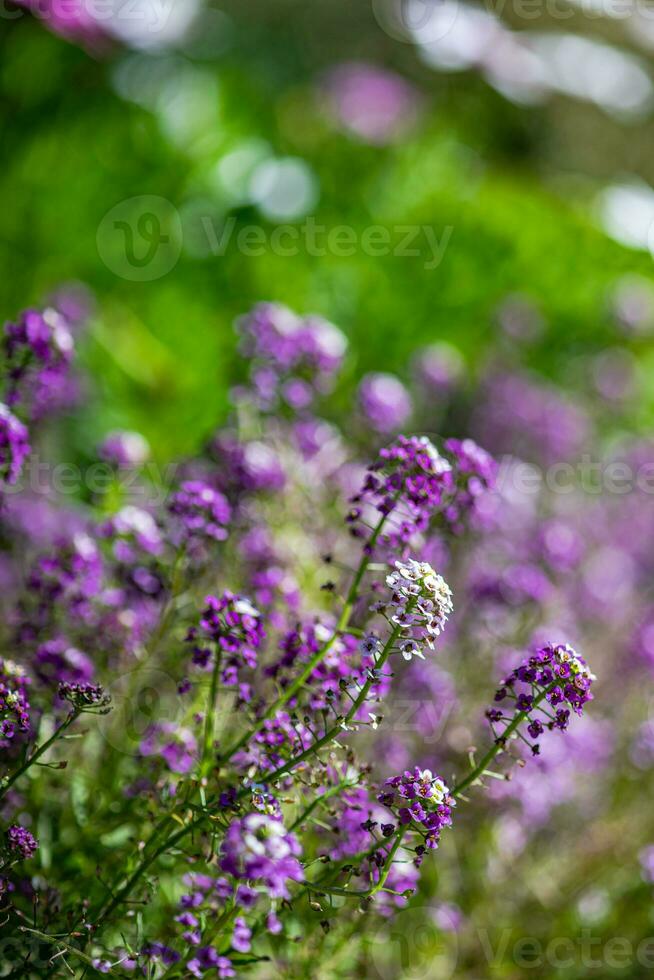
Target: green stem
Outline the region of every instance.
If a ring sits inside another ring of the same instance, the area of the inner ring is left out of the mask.
[[[55,731],[51,737],[33,752],[33,753],[22,765],[3,781],[2,787],[0,790],[0,800],[4,797],[13,784],[55,743],[77,718],[81,713],[81,709],[74,709],[68,717]]]
[[[56,937],[47,934],[33,928],[29,928],[25,926],[19,926],[19,931],[28,933],[35,936],[43,941],[60,947],[81,960],[89,966],[93,967],[93,961],[91,957],[84,953],[79,949]]]
[[[321,795],[316,797],[299,815],[292,824],[288,828],[289,832],[295,831],[313,812],[317,807],[342,790],[346,788],[354,788],[357,784],[345,780],[336,784],[327,790]]]
[[[373,676],[369,676],[358,696],[345,716],[337,721],[323,736],[298,755],[289,760],[273,772],[266,776],[266,782],[273,783],[280,778],[295,769],[297,765],[331,741],[349,724],[367,697],[374,682]],[[375,670],[380,671],[385,664],[401,631],[401,626],[397,625],[393,630],[375,666]],[[243,798],[251,791],[249,787],[244,787],[237,796],[237,800]]]
[[[218,692],[219,682],[219,675],[221,664],[221,653],[220,649],[216,649],[214,656],[214,664],[213,668],[205,721],[204,735],[202,756],[200,770],[201,776],[206,776],[208,772],[211,768],[210,759],[214,738],[216,700]]]
[[[221,761],[229,759],[256,735],[261,731],[267,721],[286,705],[299,691],[316,668],[324,659],[339,636],[347,629],[361,583],[370,562],[370,555],[364,552],[347,595],[341,615],[332,636],[312,657],[299,675],[266,710],[255,725],[221,755]],[[374,530],[368,543],[368,549],[373,549],[379,537],[388,515],[382,515]]]
[[[370,898],[383,889],[390,873],[396,853],[402,844],[405,835],[410,825],[404,825],[398,832],[392,848],[388,856],[384,869],[376,885],[370,891]]]
[[[474,783],[481,777],[495,757],[503,751],[507,741],[532,710],[541,703],[554,685],[552,685],[542,691],[534,701],[529,711],[519,711],[515,713],[514,717],[501,736],[487,752],[476,767],[451,791],[451,796],[457,797],[469,786]]]
[[[176,844],[192,830],[199,826],[205,820],[205,814],[201,814],[169,837],[157,848],[144,858],[134,872],[130,875],[125,884],[102,909],[95,922],[95,930],[123,903],[150,866],[160,856]],[[163,820],[158,829],[164,825]]]

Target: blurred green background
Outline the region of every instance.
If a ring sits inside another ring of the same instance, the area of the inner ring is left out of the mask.
[[[95,292],[99,309],[83,354],[94,375],[93,409],[70,437],[86,446],[110,426],[125,425],[143,430],[161,459],[196,448],[226,410],[228,387],[238,375],[233,319],[259,300],[272,299],[331,318],[351,339],[350,379],[370,368],[402,372],[416,346],[441,338],[460,347],[473,374],[483,365],[497,333],[495,310],[507,293],[529,296],[543,314],[548,326],[528,350],[502,350],[568,385],[576,385],[576,356],[622,342],[608,306],[615,280],[627,273],[651,277],[653,263],[647,250],[625,248],[603,233],[596,216],[596,196],[613,180],[652,177],[651,132],[643,118],[622,120],[596,104],[555,92],[531,106],[503,96],[476,71],[439,72],[426,65],[416,45],[391,37],[380,25],[379,3],[298,3],[286,1],[206,7],[195,29],[156,50],[112,44],[100,52],[66,42],[26,14],[0,23],[1,134],[3,144],[0,302],[7,319],[63,281],[82,280]],[[308,213],[327,228],[348,224],[359,236],[369,226],[426,225],[451,237],[438,267],[425,269],[425,256],[311,255],[301,246],[296,255],[244,256],[235,243],[239,229],[256,224],[269,236],[278,222],[254,202],[248,189],[251,171],[261,160],[303,160],[314,199],[293,222],[300,228]],[[323,73],[338,61],[362,59],[399,72],[420,93],[421,113],[410,133],[388,145],[371,145],[333,125],[318,95]],[[154,194],[171,202],[181,216],[183,245],[178,263],[165,275],[150,282],[130,282],[104,263],[97,250],[104,216],[123,200]],[[546,24],[546,11],[526,25],[534,33],[550,27],[625,43],[623,22],[604,21],[569,7],[571,19]],[[206,221],[217,235],[230,218],[236,223],[223,255],[209,253]],[[634,424],[648,427],[654,405],[646,384]],[[641,338],[633,343],[648,374],[651,345]]]

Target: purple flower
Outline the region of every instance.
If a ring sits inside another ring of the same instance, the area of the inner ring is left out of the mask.
[[[39,645],[34,653],[34,670],[36,675],[43,683],[48,685],[64,683],[77,684],[90,682],[94,674],[94,664],[86,654],[76,648],[61,636]]]
[[[478,506],[480,498],[495,489],[498,470],[498,465],[494,459],[471,439],[447,439],[445,443],[445,448],[451,457],[456,490],[444,513],[446,518],[453,530],[458,531],[462,529],[462,518],[470,513],[473,524],[484,524]]]
[[[231,510],[225,497],[206,483],[199,480],[182,482],[180,489],[170,499],[168,506],[170,512],[176,519],[175,537],[181,542],[197,542],[207,539],[217,541],[224,541],[228,535],[226,527],[230,520]]]
[[[430,398],[442,399],[448,396],[460,383],[464,370],[464,365],[462,357],[458,349],[445,342],[434,344],[418,352],[413,362],[413,371],[418,381],[425,390],[426,395]]]
[[[200,978],[207,972],[215,970],[220,980],[228,980],[236,975],[235,971],[229,958],[219,954],[213,947],[204,947],[197,950],[193,958],[187,962],[186,966],[188,971],[193,977]]]
[[[28,401],[32,396],[35,382],[39,385],[39,372],[48,371],[48,377],[66,369],[73,355],[74,343],[67,321],[57,310],[49,309],[42,312],[35,310],[26,310],[16,323],[6,323],[5,328],[5,338],[4,343],[9,381],[8,402],[13,405],[20,401]]]
[[[639,857],[640,862],[644,879],[650,883],[654,883],[654,846],[649,846],[640,851]]]
[[[29,717],[30,706],[27,695],[27,690],[29,679],[23,669],[11,660],[0,658],[0,748],[4,749],[8,747],[15,738],[18,733],[28,733],[30,728]]]
[[[277,492],[283,489],[286,482],[286,476],[276,452],[262,441],[241,442],[228,431],[220,431],[215,435],[211,444],[211,452],[220,467],[218,477],[220,481],[219,486],[233,499],[249,493],[260,492]]]
[[[289,898],[288,881],[300,882],[304,880],[304,873],[298,858],[301,853],[300,845],[295,835],[286,831],[281,820],[269,815],[257,812],[234,820],[227,829],[221,848],[220,866],[226,872],[240,879],[248,879],[266,886],[273,898]]]
[[[528,721],[527,730],[532,739],[536,739],[547,729],[557,728],[563,731],[569,726],[570,709],[581,715],[584,705],[593,699],[591,687],[595,678],[583,657],[577,654],[571,646],[560,644],[546,644],[510,673],[496,693],[495,702],[500,704],[512,696],[515,700],[515,710],[525,713]],[[499,716],[494,708],[486,714],[495,724],[501,720],[510,725],[511,717]],[[557,709],[552,719],[539,705],[547,703]],[[539,749],[536,743],[532,748],[536,755]],[[563,703],[566,707],[558,708]]]
[[[74,41],[79,41],[91,47],[96,47],[106,37],[105,32],[100,21],[93,16],[93,5],[89,5],[83,0],[67,0],[66,4],[58,0],[16,0],[19,5],[32,11],[46,23],[50,30],[67,38]]]
[[[254,669],[257,663],[257,652],[266,636],[260,613],[245,597],[227,591],[219,597],[207,596],[198,627],[191,627],[187,634],[187,641],[193,645],[193,662],[198,666],[206,667],[213,658],[211,646],[217,647],[221,655],[221,681],[227,687],[240,684],[240,672],[246,668]]]
[[[480,404],[478,429],[484,442],[497,452],[505,452],[528,461],[546,466],[576,456],[589,441],[589,419],[582,408],[563,396],[555,389],[527,375],[507,374],[492,377],[487,384],[487,393]]]
[[[413,408],[409,393],[399,379],[390,374],[378,373],[365,376],[360,384],[358,396],[360,406],[367,423],[376,431],[383,434],[389,434],[404,426],[412,414]]]
[[[378,798],[382,804],[397,813],[401,824],[407,825],[416,822],[426,829],[425,843],[428,848],[437,848],[442,829],[452,823],[452,809],[456,804],[443,780],[428,769],[423,770],[415,768],[400,775],[387,779]]]
[[[251,939],[252,933],[244,918],[238,916],[234,922],[234,928],[232,938],[232,948],[238,952],[244,953],[249,952],[251,945]]]
[[[318,316],[300,317],[282,305],[262,302],[238,321],[237,328],[242,338],[241,350],[251,361],[250,373],[251,391],[239,394],[252,397],[260,410],[268,411],[279,407],[280,399],[294,411],[306,409],[313,400],[316,392],[321,393],[328,391],[333,377],[340,367],[347,348],[347,341],[343,333],[332,324]]]
[[[15,417],[6,405],[0,402],[0,484],[12,485],[16,483],[21,473],[26,458],[29,454],[30,448],[27,428]]]
[[[193,734],[189,729],[181,727],[173,722],[160,722],[150,726],[144,734],[139,746],[139,753],[145,757],[157,756],[163,760],[170,771],[177,774],[185,774],[191,771],[197,760],[197,743]]]
[[[107,974],[111,971],[112,965],[110,961],[99,959],[95,958],[97,959],[93,959],[92,964],[94,969],[101,973]]]
[[[38,848],[38,842],[29,831],[22,827],[17,825],[11,825],[5,833],[6,848],[11,856],[20,860],[32,857]]]
[[[271,911],[266,918],[266,930],[273,935],[277,935],[281,933],[283,928],[281,922],[274,911]]]
[[[366,517],[375,522],[374,512],[388,517],[382,540],[392,548],[405,546],[418,533],[426,530],[433,515],[444,503],[453,489],[452,468],[448,460],[443,458],[427,437],[411,437],[399,436],[394,443],[380,451],[378,459],[369,469],[361,491],[351,498],[352,508],[347,519],[354,537],[367,537],[362,525]]]
[[[343,128],[368,143],[380,145],[393,141],[406,133],[415,124],[421,100],[416,90],[398,74],[363,62],[348,62],[334,68],[326,78],[324,89],[330,110]]]

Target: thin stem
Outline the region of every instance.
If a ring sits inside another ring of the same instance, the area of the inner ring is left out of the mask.
[[[3,781],[0,791],[0,800],[4,797],[13,784],[55,743],[77,718],[82,713],[80,709],[74,709],[67,718],[55,731],[52,736],[32,753],[32,754],[22,765]]]
[[[214,663],[205,720],[204,736],[202,756],[200,770],[201,776],[205,776],[210,769],[209,759],[213,744],[215,727],[215,718],[216,700],[218,692],[219,682],[219,675],[221,664],[221,650],[217,648],[214,655]]]
[[[165,840],[157,849],[146,855],[124,885],[114,896],[101,912],[96,921],[96,929],[123,903],[151,864],[162,854],[171,847],[175,846],[184,836],[197,827],[207,818],[207,814],[203,813]],[[359,696],[343,721],[334,726],[316,742],[301,754],[283,765],[267,777],[267,782],[272,782],[293,769],[302,761],[333,739],[341,729],[341,723],[347,723],[352,718],[367,696],[373,680],[369,679],[362,689]],[[390,653],[401,628],[397,626],[393,631],[377,662],[376,669],[382,668]],[[244,787],[237,796],[237,801],[252,792],[250,787]]]
[[[318,796],[305,808],[288,828],[289,832],[295,831],[311,814],[319,805],[323,803],[343,789],[356,787],[356,784],[345,780],[336,784],[325,791],[322,795]]]
[[[380,876],[379,880],[375,886],[370,890],[370,898],[383,889],[390,873],[396,853],[402,844],[405,835],[410,825],[406,825],[397,832],[397,835],[387,859],[384,870]]]
[[[495,757],[503,751],[507,741],[520,725],[527,717],[530,712],[542,702],[551,689],[552,685],[541,692],[528,711],[518,711],[511,722],[478,764],[451,792],[450,796],[457,797],[469,786],[477,781],[483,774]]]
[[[128,879],[125,884],[99,914],[95,924],[96,931],[100,926],[115,910],[119,905],[123,903],[152,863],[168,849],[175,846],[184,836],[202,823],[205,818],[205,814],[201,814],[169,837],[156,849],[146,856]]]
[[[40,931],[36,929],[23,926],[18,926],[19,930],[35,936],[44,942],[54,945],[59,946],[67,952],[77,957],[89,966],[93,966],[93,959],[76,947],[69,944],[63,940]]]

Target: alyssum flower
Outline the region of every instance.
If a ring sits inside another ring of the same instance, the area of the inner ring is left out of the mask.
[[[437,848],[442,829],[452,824],[451,813],[456,803],[444,781],[428,769],[415,768],[412,770],[386,780],[382,791],[378,797],[379,801],[396,813],[401,825],[406,826],[413,825],[424,837],[424,845],[429,849]]]
[[[452,593],[445,581],[428,563],[410,559],[406,562],[396,561],[394,569],[386,578],[386,583],[392,591],[389,599],[381,606],[380,611],[390,612],[390,621],[400,628],[402,637],[400,648],[405,659],[410,660],[414,655],[424,659],[421,647],[423,643],[433,650],[435,638],[443,631],[449,615],[453,612]]]
[[[287,883],[291,881],[299,882],[304,879],[304,872],[298,859],[301,854],[301,848],[295,834],[288,832],[278,817],[258,812],[254,812],[232,822],[227,830],[222,846],[220,865],[224,871],[240,879],[247,879],[266,886],[271,897],[290,899]]]
[[[487,710],[487,716],[492,725],[505,723],[504,732],[497,737],[502,742],[517,728],[516,720],[528,720],[527,731],[534,743],[531,747],[534,754],[539,754],[540,748],[537,739],[547,729],[564,731],[568,727],[571,710],[580,716],[585,704],[593,699],[591,687],[595,677],[585,660],[568,644],[546,644],[510,673],[496,693],[495,702],[499,704],[508,699],[514,700],[516,712],[521,713],[512,719],[497,708]]]

